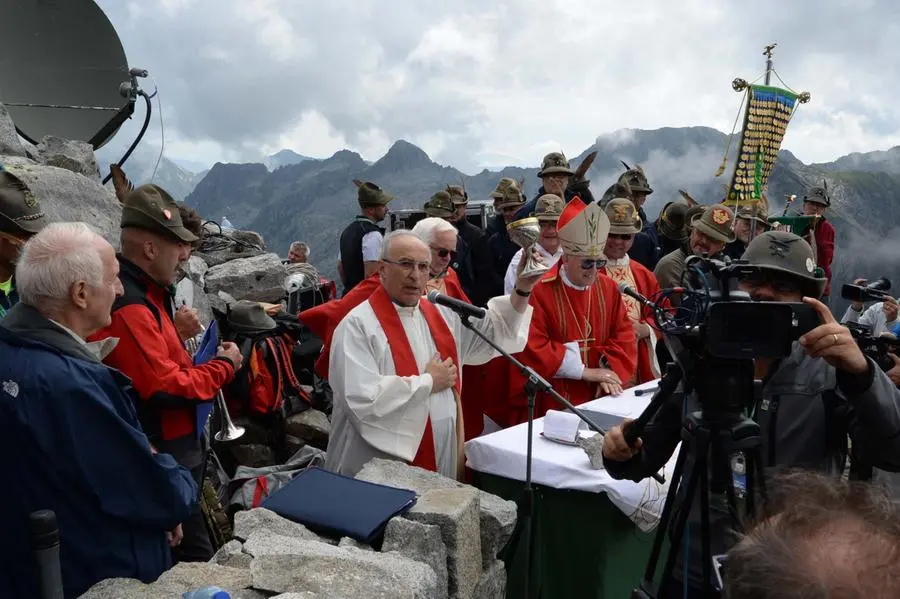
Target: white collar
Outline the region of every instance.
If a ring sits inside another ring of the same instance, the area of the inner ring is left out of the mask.
[[[628,267],[630,264],[630,257],[626,254],[622,258],[615,260],[607,258],[606,267]]]
[[[47,319],[52,323],[67,333],[82,346],[86,348],[91,353],[100,361],[104,359],[114,350],[120,340],[115,337],[111,337],[92,342],[88,342],[66,326],[52,319]]]
[[[565,270],[565,266],[560,266],[560,275],[562,280],[565,285],[576,290],[583,291],[587,290],[589,286],[579,286],[573,283],[568,277]]]

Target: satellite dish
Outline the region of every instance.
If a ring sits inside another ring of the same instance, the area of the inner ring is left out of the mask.
[[[139,70],[130,71],[122,45],[112,24],[93,0],[0,0],[0,92],[0,103],[5,105],[20,135],[35,144],[47,135],[88,142],[96,149],[104,145],[134,111],[134,101],[138,92],[135,77],[147,75]]]

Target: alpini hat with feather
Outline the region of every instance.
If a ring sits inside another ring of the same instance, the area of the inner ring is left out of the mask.
[[[455,213],[455,208],[450,195],[447,191],[442,190],[435,193],[424,205],[424,210],[427,216],[441,218],[449,218]]]
[[[468,196],[467,193],[462,185],[448,185],[445,191],[449,194],[454,205],[458,206],[467,204],[468,200]]]
[[[0,167],[0,231],[8,233],[17,237],[27,237],[38,232],[47,224],[48,220],[37,199],[29,188],[18,177]]]
[[[650,186],[647,177],[642,168],[638,165],[631,167],[623,161],[622,163],[627,170],[619,177],[619,182],[623,182],[627,183],[631,191],[649,195],[654,192]]]
[[[821,275],[821,270],[816,268],[816,261],[811,247],[807,241],[793,233],[782,231],[767,231],[751,240],[741,258],[760,271],[792,276],[801,284],[804,294],[817,298],[822,296],[828,279]]]
[[[631,200],[624,198],[614,198],[607,203],[604,210],[610,222],[610,233],[620,235],[633,235],[639,233],[642,229],[642,222],[634,205]]]
[[[827,188],[827,184],[823,184],[823,186],[816,186],[809,188],[803,200],[814,203],[826,206],[826,207],[830,206],[830,199]]]
[[[495,207],[498,208],[509,206],[524,204],[525,200],[519,186],[515,180],[511,178],[504,177],[500,179],[495,189],[490,195],[495,201]]]
[[[376,184],[368,181],[364,182],[357,180],[352,181],[358,188],[358,202],[360,206],[367,207],[379,206],[388,204],[394,197],[385,192]]]
[[[557,231],[564,253],[568,256],[587,258],[602,258],[604,248],[610,229],[610,222],[604,210],[595,202],[586,204],[578,198],[574,198],[566,204],[557,223]]]
[[[548,175],[557,174],[573,175],[575,172],[570,169],[568,160],[562,152],[551,152],[543,158],[541,169],[538,174],[538,177],[542,178]]]

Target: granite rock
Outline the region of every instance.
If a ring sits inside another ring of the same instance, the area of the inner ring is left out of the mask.
[[[327,449],[327,444],[331,429],[331,425],[325,413],[314,409],[308,409],[300,413],[295,414],[287,418],[285,428],[287,433],[296,437],[308,444],[323,450]]]
[[[474,599],[505,599],[506,595],[507,575],[503,561],[496,560],[491,566],[484,571],[474,591]]]
[[[20,140],[14,124],[6,108],[0,102],[0,156],[19,157],[26,157],[26,149]]]
[[[254,532],[263,532],[267,534],[284,536],[296,539],[319,540],[318,536],[303,525],[284,518],[266,508],[256,508],[249,510],[238,511],[234,518],[234,537],[242,541],[247,541]]]
[[[437,583],[439,595],[436,599],[442,599],[448,596],[447,548],[442,539],[440,527],[417,522],[400,517],[394,517],[388,523],[385,530],[382,551],[386,553],[393,552],[429,565],[437,575]]]
[[[482,555],[482,567],[486,569],[491,565],[509,540],[515,527],[517,516],[517,508],[516,503],[479,490]],[[397,461],[376,458],[367,463],[355,478],[363,480],[413,490],[420,494],[433,489],[462,488],[468,486],[433,472],[410,466]]]
[[[54,166],[65,169],[84,176],[99,183],[101,179],[98,166],[92,145],[86,142],[61,138],[53,136],[45,136],[37,147],[37,154],[41,163],[50,166]]]
[[[225,291],[238,300],[245,300],[278,303],[284,295],[283,282],[287,272],[276,254],[263,254],[254,257],[237,259],[214,266],[209,260],[204,258],[210,267],[205,276],[207,293],[215,293],[221,290]]]
[[[450,599],[471,599],[482,572],[482,557],[479,512],[479,495],[476,489],[469,487],[447,489],[435,489],[425,492],[405,515],[407,519],[426,524],[438,526],[447,551],[448,590]]]

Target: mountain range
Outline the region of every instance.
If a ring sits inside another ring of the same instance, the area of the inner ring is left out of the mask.
[[[379,160],[369,164],[357,153],[343,149],[325,160],[304,159],[272,170],[264,164],[215,164],[185,199],[207,217],[217,219],[226,215],[233,224],[261,232],[271,249],[284,255],[291,240],[304,240],[312,246],[312,260],[325,275],[335,276],[339,233],[357,212],[355,179],[373,181],[395,197],[391,209],[418,208],[436,191],[449,184],[464,184],[471,200],[486,200],[501,176],[523,179],[526,194],[533,198],[539,187],[538,168],[507,167],[497,171],[484,170],[472,177],[435,162],[419,147],[400,139]],[[806,165],[783,149],[767,183],[771,212],[782,213],[785,195],[795,194],[801,198],[808,187],[826,181],[833,200],[828,215],[838,231],[834,278],[839,283],[853,278],[887,276],[900,281],[900,146],[889,151],[847,155],[831,163]],[[595,195],[601,194],[625,168],[622,163],[642,165],[654,190],[644,208],[653,219],[666,202],[679,199],[678,189],[684,189],[702,203],[715,203],[723,197],[728,176],[712,177],[721,162],[729,137],[714,129],[700,127],[621,131],[598,137],[595,144],[569,159],[574,167],[593,149],[599,152],[588,174]],[[725,173],[730,173],[734,163],[729,162]]]

